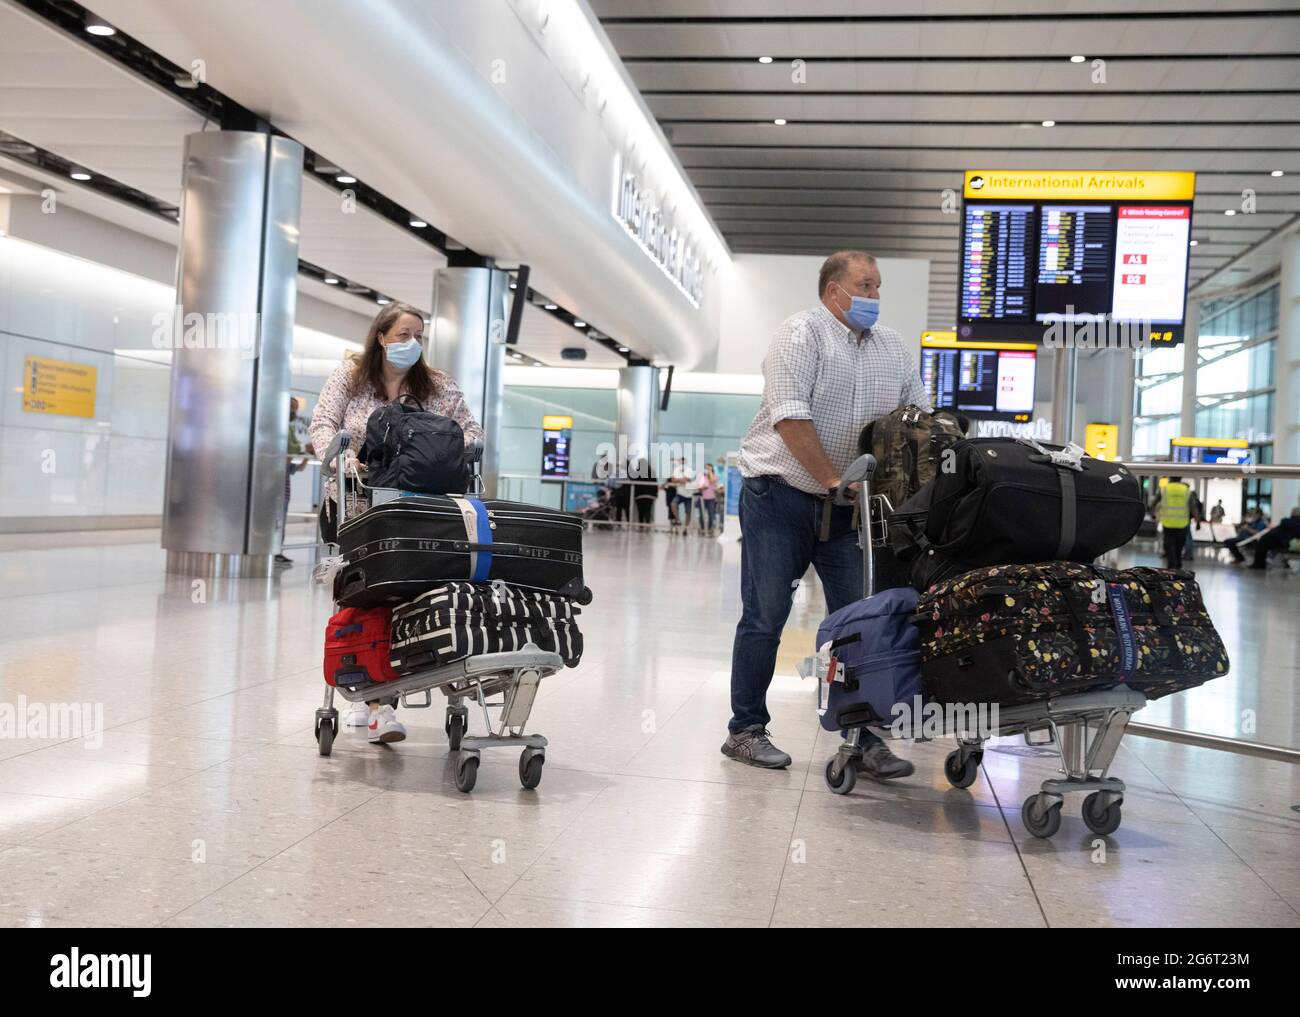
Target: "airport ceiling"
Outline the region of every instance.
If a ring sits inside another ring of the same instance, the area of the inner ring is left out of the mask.
[[[961,215],[940,207],[945,188],[960,193],[965,169],[1178,169],[1198,172],[1189,283],[1207,291],[1248,280],[1274,263],[1279,234],[1300,212],[1300,11],[1287,0],[1002,0],[996,3],[940,0],[590,0],[607,33],[721,231],[735,252],[821,254],[840,247],[862,247],[883,255],[931,259],[930,326],[953,327]],[[1256,193],[1255,213],[1226,216],[1250,189]]]
[[[69,205],[175,244],[175,221],[127,203],[104,215],[108,201],[97,187],[105,180],[116,182],[169,208],[180,202],[183,137],[204,127],[204,118],[189,106],[85,45],[82,39],[59,30],[17,6],[0,0],[0,176],[0,187],[12,191],[24,189],[13,181],[30,180],[55,187]],[[304,179],[300,225],[300,259],[322,271],[299,276],[302,291],[367,316],[377,309],[373,299],[344,290],[347,284],[427,309],[431,305],[433,273],[448,262],[439,250],[361,204],[355,214],[341,215],[338,190],[309,172]],[[560,353],[568,347],[586,350],[585,367],[622,367],[626,359],[564,323],[563,319],[529,303],[522,318],[518,347],[528,362],[575,366]],[[62,173],[30,164],[29,145],[96,175],[95,187],[81,187]],[[340,285],[327,285],[316,276],[339,277]]]

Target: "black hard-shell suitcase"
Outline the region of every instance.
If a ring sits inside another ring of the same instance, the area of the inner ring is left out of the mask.
[[[577,666],[583,652],[583,639],[575,618],[581,611],[569,598],[537,591],[526,591],[500,583],[478,584],[457,582],[442,585],[393,610],[390,646],[390,664],[400,674],[455,662],[473,655],[518,650],[531,643],[541,650],[558,653],[568,667]]]
[[[361,607],[403,603],[449,581],[489,582],[493,580],[589,602],[590,596],[582,580],[582,522],[578,517],[558,510],[508,501],[446,496],[404,496],[371,508],[347,519],[339,529],[338,541],[345,563],[336,577],[335,598],[340,605]]]

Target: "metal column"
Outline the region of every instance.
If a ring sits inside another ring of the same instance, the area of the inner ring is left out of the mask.
[[[191,133],[185,140],[176,308],[170,322],[155,328],[155,345],[172,352],[171,396],[162,541],[169,571],[192,575],[259,576],[268,574],[283,537],[281,521],[285,486],[291,345],[296,306],[298,237],[303,155],[302,145],[288,139],[248,130]]]
[[[499,473],[506,323],[508,318],[509,280],[507,272],[488,266],[446,267],[435,272],[433,299],[433,318],[429,326],[428,361],[431,367],[448,373],[462,390],[470,409],[485,430],[485,448],[480,469],[486,496],[496,497]]]
[[[1058,347],[1054,353],[1054,369],[1052,395],[1052,441],[1059,445],[1067,445],[1074,437],[1078,349],[1071,345],[1067,347]]]
[[[628,455],[634,458],[645,457],[657,471],[661,465],[650,458],[650,447],[657,437],[658,400],[658,368],[647,365],[619,368],[617,396],[617,430],[616,447],[622,459],[620,466],[626,467]],[[696,469],[701,464],[693,464]]]
[[[1300,231],[1283,238],[1279,284],[1279,321],[1274,370],[1275,385],[1273,429],[1275,462],[1300,463]],[[1276,521],[1289,513],[1300,501],[1300,482],[1293,480],[1273,480],[1271,497],[1272,519]]]

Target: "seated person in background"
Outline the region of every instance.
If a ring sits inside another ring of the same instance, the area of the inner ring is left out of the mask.
[[[1237,536],[1224,541],[1224,547],[1228,549],[1237,563],[1244,562],[1245,558],[1238,549],[1238,545],[1244,540],[1262,531],[1267,528],[1268,522],[1260,509],[1254,508],[1249,511],[1246,518],[1237,528]]]
[[[1263,571],[1266,567],[1266,562],[1269,552],[1277,550],[1287,550],[1292,539],[1300,539],[1300,504],[1291,510],[1290,515],[1282,519],[1276,524],[1262,531],[1254,542],[1254,561],[1249,568]],[[1232,550],[1236,560],[1245,560],[1235,545]]]

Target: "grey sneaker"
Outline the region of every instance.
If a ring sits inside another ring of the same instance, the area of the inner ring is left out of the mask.
[[[777,769],[788,767],[792,761],[791,757],[774,746],[769,739],[769,732],[761,725],[755,725],[738,732],[730,733],[720,751],[728,757],[753,766]]]
[[[857,773],[879,780],[885,780],[911,776],[916,768],[911,762],[895,756],[883,742],[868,748],[856,765]]]

